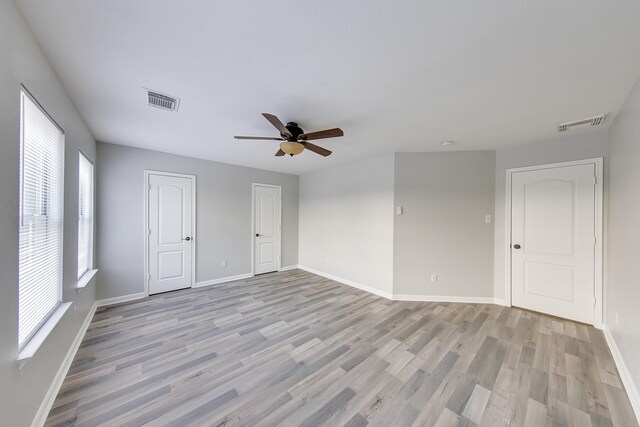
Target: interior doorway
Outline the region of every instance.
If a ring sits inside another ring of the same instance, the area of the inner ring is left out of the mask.
[[[281,186],[262,184],[252,184],[253,204],[252,252],[253,264],[253,274],[260,274],[279,270],[281,266]]]
[[[145,223],[146,227],[145,252],[145,293],[149,295],[192,287],[195,279],[195,176],[154,171],[145,171]]]
[[[587,160],[507,170],[508,275],[511,304],[520,307],[590,324],[601,325],[602,321],[602,188],[601,181],[602,159]]]

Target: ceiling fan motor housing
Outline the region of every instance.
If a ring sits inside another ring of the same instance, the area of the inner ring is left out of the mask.
[[[299,136],[303,134],[304,132],[298,125],[296,122],[288,122],[286,126],[287,130],[291,133],[291,138],[284,134],[281,134],[282,138],[293,142],[298,142],[298,140]]]

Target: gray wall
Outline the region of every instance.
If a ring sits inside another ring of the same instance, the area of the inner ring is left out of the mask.
[[[392,293],[393,267],[393,204],[394,154],[387,154],[354,162],[347,165],[300,176],[300,265],[388,293]]]
[[[505,299],[505,250],[508,245],[505,241],[505,186],[507,169],[568,161],[604,157],[604,193],[605,215],[606,220],[607,188],[607,169],[608,131],[604,130],[599,132],[574,135],[543,142],[496,150],[495,187],[495,227],[494,260],[494,297],[498,299]],[[604,247],[606,251],[606,228],[605,226]]]
[[[610,330],[631,374],[637,393],[640,388],[640,337],[638,330],[640,323],[640,311],[637,306],[640,299],[640,196],[640,81],[639,79],[610,129],[608,232],[608,273],[605,318],[606,327]],[[619,313],[619,324],[616,323],[616,313]]]
[[[98,223],[97,240],[97,257],[100,268],[97,299],[104,299],[144,292],[144,169],[197,175],[196,202],[196,281],[200,282],[243,274],[251,272],[252,183],[282,185],[282,267],[298,264],[298,186],[299,180],[298,176],[238,166],[105,143],[98,143],[99,158],[97,200]],[[226,268],[221,267],[221,260],[227,260],[228,264]]]
[[[95,299],[95,286],[91,283],[81,292],[77,294],[77,256],[78,150],[82,149],[95,163],[96,155],[95,142],[32,36],[25,22],[12,1],[0,0],[0,231],[0,356],[0,424],[8,426],[28,426],[32,421],[68,351]],[[63,274],[64,282],[63,301],[72,301],[77,311],[76,321],[73,317],[73,308],[67,312],[32,359],[19,371],[15,362],[17,355],[18,311],[18,233],[19,132],[20,87],[22,82],[65,131],[65,154],[64,255]]]
[[[494,215],[494,185],[495,155],[494,151],[471,151],[466,152],[432,153],[397,153],[395,159],[395,206],[403,206],[403,215],[396,215],[394,225],[394,294],[436,296],[493,297],[493,223],[485,224],[485,215]],[[431,274],[438,274],[438,283],[430,283]]]

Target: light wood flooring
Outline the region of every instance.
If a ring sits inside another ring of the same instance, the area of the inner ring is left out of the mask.
[[[47,425],[113,426],[271,426],[275,425],[380,426],[638,426],[629,401],[601,332],[588,326],[512,308],[481,304],[394,302],[296,269],[198,289],[173,292],[97,310],[47,420]]]

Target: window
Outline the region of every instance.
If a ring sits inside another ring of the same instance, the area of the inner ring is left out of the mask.
[[[78,279],[82,278],[87,272],[93,268],[93,181],[93,165],[81,151],[79,154],[79,199],[78,222]]]
[[[61,303],[62,295],[63,221],[64,143],[64,133],[24,89],[21,93],[20,176],[19,233],[19,320],[18,343],[20,349],[34,335]]]

